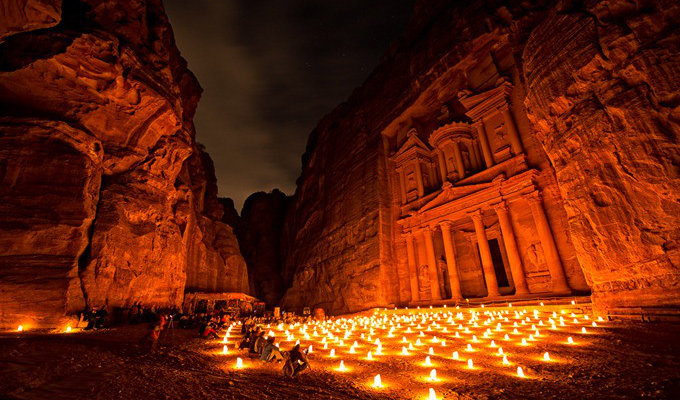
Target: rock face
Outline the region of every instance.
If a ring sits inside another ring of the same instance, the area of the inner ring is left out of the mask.
[[[679,279],[678,132],[678,6],[672,2],[592,1],[580,2],[504,2],[500,7],[480,0],[456,5],[443,1],[418,1],[411,24],[363,86],[321,121],[309,138],[300,179],[284,225],[283,277],[291,283],[281,303],[285,308],[318,307],[337,313],[395,304],[416,304],[467,296],[588,292],[590,287],[598,307],[680,305]]]
[[[247,272],[231,229],[220,222],[222,215],[209,158],[195,145],[192,119],[201,89],[179,54],[160,1],[64,1],[3,1],[0,52],[0,168],[2,217],[0,221],[0,325],[58,325],[68,313],[79,311],[85,306],[125,307],[136,301],[160,305],[180,304],[187,283],[192,290],[246,290]]]
[[[289,198],[279,190],[275,189],[270,193],[261,192],[255,193],[247,198],[242,209],[239,226],[237,233],[242,254],[248,264],[248,275],[251,280],[254,295],[263,300],[270,306],[278,304],[284,293],[285,283],[282,274],[282,245],[280,239]]]
[[[680,301],[680,215],[678,162],[680,158],[679,127],[680,81],[676,78],[680,72],[680,6],[674,1],[642,2],[592,1],[583,9],[566,8],[552,12],[530,32],[522,54],[527,90],[526,102],[537,136],[555,167],[573,242],[576,247],[579,261],[591,283],[595,303],[601,307],[652,306],[678,305]]]

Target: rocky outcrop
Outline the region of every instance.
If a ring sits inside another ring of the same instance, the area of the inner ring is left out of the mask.
[[[248,276],[250,277],[254,295],[263,300],[270,306],[278,304],[284,293],[285,283],[282,275],[281,236],[286,210],[289,200],[285,194],[276,188],[270,193],[260,192],[253,194],[246,199],[240,216],[240,227],[237,232],[242,253],[248,265]]]
[[[678,173],[680,121],[680,81],[676,78],[680,73],[680,6],[674,1],[639,2],[619,1],[591,1],[584,8],[566,7],[554,10],[532,30],[522,54],[527,90],[526,102],[538,137],[555,167],[560,190],[569,219],[569,227],[580,263],[593,288],[593,300],[599,308],[680,305],[680,177]]]
[[[222,210],[210,185],[214,185],[214,175],[210,169],[192,170],[197,163],[203,165],[207,156],[197,151],[192,120],[201,89],[179,54],[160,0],[121,2],[108,1],[11,1],[0,6],[4,16],[0,31],[5,40],[0,46],[0,122],[2,201],[2,217],[0,223],[0,325],[58,325],[65,315],[81,310],[84,305],[123,307],[135,301],[160,305],[173,305],[181,303],[188,272],[192,276],[191,287],[200,290],[242,289],[246,272],[232,231],[220,222]],[[217,272],[215,277],[195,279],[204,269]]]
[[[393,304],[409,299],[410,288],[401,286],[408,277],[404,235],[397,222],[400,214],[398,180],[390,173],[391,157],[412,128],[425,143],[431,131],[451,120],[472,124],[462,99],[508,83],[513,88],[509,95],[528,168],[542,171],[533,181],[541,191],[548,223],[540,221],[540,208],[517,207],[515,230],[523,233],[535,231],[541,222],[543,243],[520,243],[518,262],[527,267],[544,264],[546,256],[564,267],[571,289],[587,291],[590,285],[598,307],[680,305],[678,286],[680,278],[678,251],[680,213],[678,209],[678,72],[678,6],[672,2],[590,1],[582,2],[469,2],[419,1],[406,32],[360,89],[323,119],[310,135],[299,182],[284,225],[284,279],[292,279],[281,305],[287,308],[322,307],[334,314]],[[427,259],[421,232],[416,231],[416,259]],[[506,136],[502,123],[486,127],[486,136],[496,132]],[[552,232],[556,244],[546,255],[545,240]],[[468,239],[475,229],[467,225],[458,228]],[[432,253],[443,253],[436,240]],[[471,264],[457,267],[466,270],[480,268]],[[487,214],[487,225],[497,223]]]
[[[250,293],[248,277],[248,272],[245,261],[241,254],[238,241],[233,227],[221,221],[226,211],[217,196],[217,187],[213,161],[199,144],[185,166],[185,170],[188,174],[192,190],[192,200],[194,213],[189,213],[191,219],[186,228],[191,231],[186,237],[189,239],[187,257],[187,276],[186,291],[231,292]]]

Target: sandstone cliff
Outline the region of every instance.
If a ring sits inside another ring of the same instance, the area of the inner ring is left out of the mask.
[[[188,273],[192,290],[243,290],[247,272],[231,229],[220,222],[221,210],[214,188],[214,173],[206,164],[207,156],[196,150],[192,120],[201,89],[179,54],[160,1],[63,1],[15,0],[3,2],[0,51],[0,178],[3,188],[0,195],[0,325],[55,325],[68,313],[80,311],[85,305],[123,307],[137,301],[161,306],[181,303]]]
[[[285,215],[289,199],[285,194],[275,188],[271,193],[262,192],[254,193],[246,199],[241,214],[237,234],[242,253],[248,265],[248,275],[252,281],[253,295],[261,299],[271,306],[278,304],[284,293],[285,283],[282,274],[282,248],[281,237]]]
[[[536,134],[556,168],[558,181],[579,261],[591,283],[594,303],[600,307],[675,306],[680,305],[680,178],[678,171],[680,156],[680,79],[680,5],[673,1],[588,1],[581,7],[567,5],[556,8],[527,34],[527,42],[521,53],[527,90],[526,102]]]
[[[286,243],[283,275],[292,281],[282,301],[283,307],[319,306],[336,313],[402,303],[410,291],[400,286],[404,279],[405,251],[397,221],[400,210],[390,170],[390,158],[409,128],[416,130],[425,142],[441,117],[440,107],[464,123],[468,122],[458,94],[481,93],[506,81],[512,85],[512,112],[518,123],[529,167],[542,171],[535,181],[541,190],[558,253],[573,289],[586,291],[591,287],[597,307],[679,305],[680,261],[677,248],[680,220],[678,201],[678,65],[678,5],[671,1],[650,2],[594,0],[582,2],[517,2],[472,1],[464,4],[439,1],[419,1],[405,35],[393,45],[378,68],[351,97],[323,119],[311,134],[303,160],[303,170],[283,228]],[[542,252],[522,253],[522,263],[541,262]]]

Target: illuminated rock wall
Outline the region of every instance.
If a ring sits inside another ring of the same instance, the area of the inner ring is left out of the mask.
[[[550,15],[529,34],[527,44],[522,53],[527,90],[527,103],[537,137],[545,149],[555,169],[578,259],[593,287],[593,300],[601,307],[651,306],[678,305],[680,301],[680,216],[678,162],[680,155],[679,133],[680,77],[680,6],[674,1],[639,2],[602,1],[589,3],[586,10],[568,9]]]
[[[523,276],[527,294],[549,296],[555,293],[593,293],[598,307],[678,304],[678,242],[677,117],[677,25],[678,7],[669,1],[635,6],[623,1],[589,1],[579,8],[566,8],[551,2],[505,2],[502,8],[483,1],[454,6],[447,2],[420,1],[405,35],[391,47],[378,68],[349,99],[324,118],[311,134],[303,161],[303,169],[285,227],[284,274],[292,283],[281,303],[287,308],[318,307],[337,313],[395,304],[418,304],[456,298],[450,277],[457,276],[462,297],[504,296],[518,292],[518,276]],[[446,158],[447,144],[439,148],[433,133],[451,123],[469,124],[469,133],[453,135],[458,146],[468,143],[458,157]],[[481,99],[503,89],[507,115],[500,109],[486,109]],[[500,248],[492,261],[479,246],[480,233]],[[487,279],[497,265],[505,269],[506,287]],[[422,143],[420,150],[405,149],[410,136]],[[500,286],[498,295],[489,288]],[[518,140],[513,142],[512,124]]]
[[[231,229],[220,222],[221,212],[214,187],[214,174],[195,144],[192,120],[201,89],[174,45],[172,32],[159,1],[104,2],[96,1],[10,1],[2,5],[0,56],[0,179],[3,188],[0,195],[0,324],[55,325],[68,313],[79,311],[85,306],[125,307],[136,301],[162,306],[181,303],[188,273],[190,288],[201,290],[241,290],[247,287],[247,272]]]

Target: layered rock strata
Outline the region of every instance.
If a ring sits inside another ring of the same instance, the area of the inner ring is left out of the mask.
[[[179,54],[160,1],[63,1],[13,1],[2,3],[3,19],[0,48],[0,168],[2,217],[0,223],[0,325],[57,325],[67,314],[79,311],[85,306],[125,307],[136,301],[162,306],[181,304],[188,274],[191,290],[246,290],[247,273],[232,230],[220,222],[221,206],[217,203],[213,172],[194,142],[193,116],[201,89]]]

